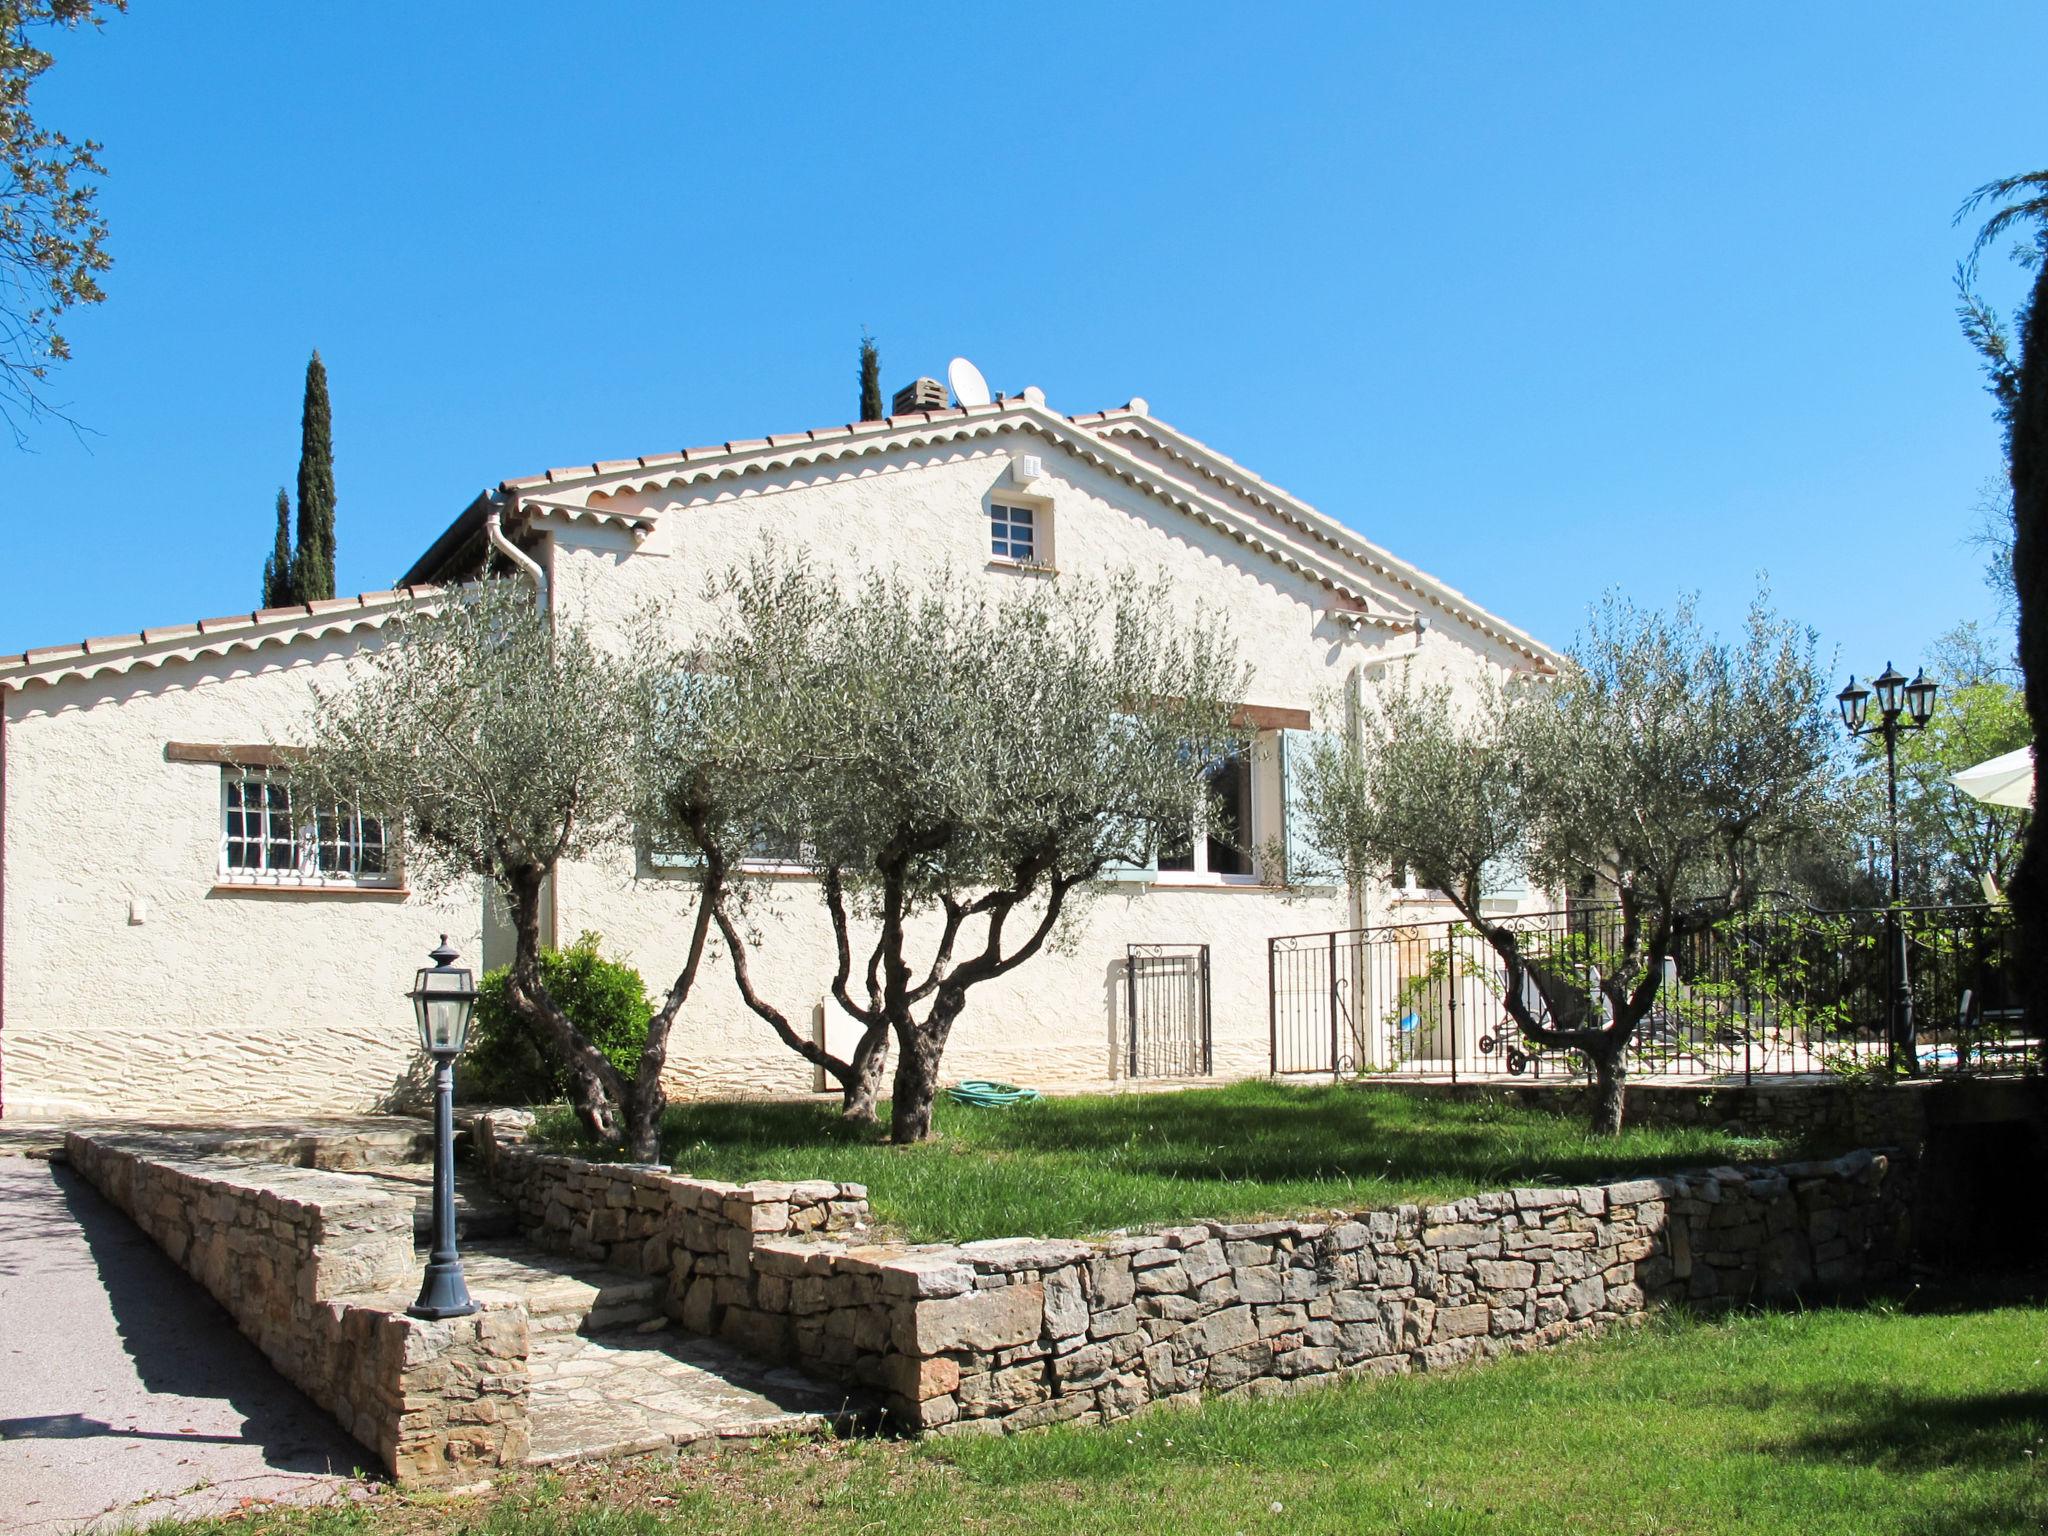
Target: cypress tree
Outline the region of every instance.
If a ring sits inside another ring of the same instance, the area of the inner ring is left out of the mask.
[[[873,337],[864,331],[860,348],[860,392],[859,421],[883,420],[886,414],[881,391],[878,351]]]
[[[281,486],[278,490],[276,504],[276,521],[274,545],[264,565],[261,607],[268,608],[291,606],[297,602],[294,583],[294,560],[291,542],[290,507],[286,489]]]
[[[2044,744],[2048,742],[2048,260],[2038,266],[2028,309],[2022,321],[2018,386],[2011,413],[2009,451],[2015,527],[2013,554],[2024,699],[2033,728],[2035,748],[2035,812],[2029,821],[2023,855],[2009,891],[2019,927],[2018,953],[2029,966],[2027,1008],[2029,1020],[2048,1019],[2048,802]]]
[[[295,600],[303,602],[335,596],[336,503],[330,410],[326,370],[316,349],[307,367],[302,413],[302,443],[298,471],[298,522],[294,572]]]

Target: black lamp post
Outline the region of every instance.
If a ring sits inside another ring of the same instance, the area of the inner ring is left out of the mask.
[[[1903,1049],[1908,1074],[1918,1076],[1919,1066],[1905,931],[1900,915],[1901,889],[1896,770],[1896,742],[1901,731],[1924,729],[1932,715],[1938,685],[1920,670],[1910,682],[1890,665],[1872,681],[1871,688],[1858,687],[1854,677],[1836,698],[1846,727],[1854,737],[1881,735],[1885,743],[1890,866],[1890,900],[1886,916],[1887,964],[1891,1011],[1891,1063],[1895,1071]],[[1876,718],[1870,718],[1868,707],[1874,691],[1877,704]]]
[[[463,1050],[477,994],[472,972],[452,964],[458,957],[444,933],[439,947],[429,954],[434,966],[420,969],[411,994],[423,1046],[435,1063],[435,1160],[432,1246],[419,1299],[407,1310],[414,1317],[438,1319],[468,1315],[479,1310],[467,1290],[457,1249],[454,1206],[454,1149],[452,1095],[454,1058]]]

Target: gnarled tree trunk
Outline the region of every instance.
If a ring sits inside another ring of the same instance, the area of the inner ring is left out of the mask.
[[[843,1084],[842,1119],[859,1126],[874,1127],[879,1124],[878,1104],[887,1066],[890,1030],[884,1025],[867,1027],[851,1059],[849,1076]]]
[[[1623,1129],[1626,1084],[1625,1073],[1626,1036],[1619,1041],[1585,1050],[1593,1066],[1595,1077],[1594,1103],[1589,1127],[1595,1134],[1616,1135]]]
[[[933,1114],[946,1038],[950,1031],[951,1017],[937,1021],[938,1007],[934,1008],[934,1018],[921,1026],[907,1018],[897,1023],[898,1060],[894,1078],[890,1135],[894,1144],[907,1145],[927,1140],[932,1134]],[[951,1012],[958,1013],[957,1002]]]
[[[625,1079],[597,1049],[582,1037],[546,988],[539,971],[541,905],[547,870],[532,863],[515,867],[508,873],[510,902],[515,932],[515,955],[507,976],[508,999],[551,1045],[570,1073],[572,1106],[587,1135],[604,1144],[618,1146],[626,1135],[621,1113],[627,1095]]]

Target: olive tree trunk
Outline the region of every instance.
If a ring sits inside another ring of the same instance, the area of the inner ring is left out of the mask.
[[[890,1135],[892,1142],[903,1146],[927,1140],[933,1134],[933,1115],[940,1084],[940,1066],[952,1025],[964,1006],[964,993],[950,989],[943,992],[922,1025],[906,1016],[895,1023],[898,1057],[893,1087]]]
[[[887,1068],[890,1033],[887,1029],[870,1027],[864,1033],[851,1059],[848,1079],[843,1084],[842,1119],[857,1125],[874,1127],[879,1125],[879,1099]]]
[[[542,899],[548,870],[537,862],[515,866],[508,875],[510,903],[515,933],[515,955],[507,977],[508,999],[549,1044],[570,1074],[572,1106],[587,1135],[604,1145],[617,1146],[623,1143],[626,1129],[622,1109],[628,1093],[624,1076],[579,1032],[547,990],[539,971]]]
[[[1595,1078],[1594,1103],[1589,1127],[1595,1134],[1616,1135],[1623,1129],[1626,1085],[1625,1061],[1626,1037],[1586,1052],[1593,1066]]]

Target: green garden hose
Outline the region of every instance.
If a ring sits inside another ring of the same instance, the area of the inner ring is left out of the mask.
[[[946,1093],[953,1102],[979,1107],[991,1108],[1006,1107],[1038,1100],[1041,1094],[1035,1088],[1021,1087],[1012,1084],[979,1080],[966,1080],[947,1089]]]

